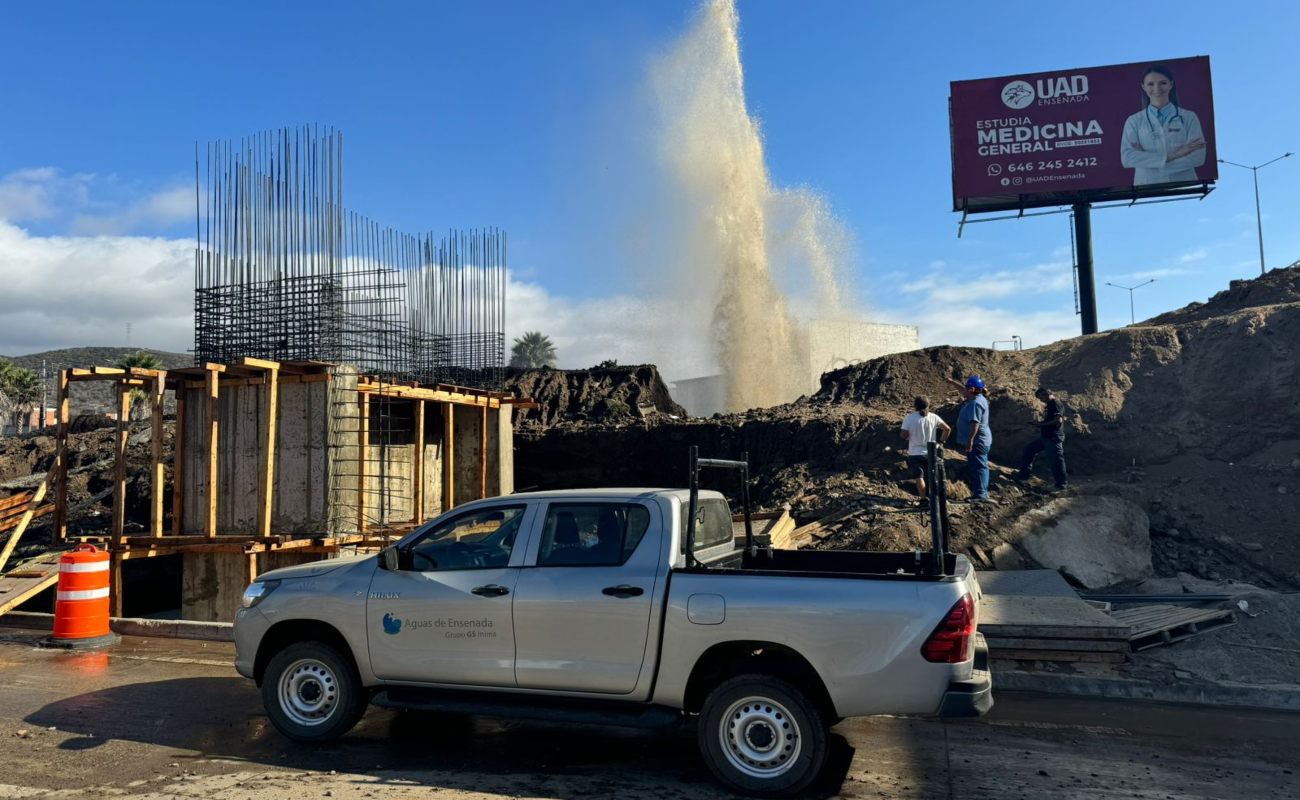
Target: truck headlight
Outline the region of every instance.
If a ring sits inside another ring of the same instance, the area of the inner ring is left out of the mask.
[[[242,605],[246,608],[250,608],[254,607],[279,586],[280,580],[268,580],[266,581],[256,581],[249,585],[243,594],[242,599]]]

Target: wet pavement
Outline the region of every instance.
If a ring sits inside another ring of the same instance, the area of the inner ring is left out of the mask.
[[[266,719],[256,687],[233,672],[233,645],[130,637],[110,650],[78,653],[36,649],[36,632],[0,629],[0,798],[137,796],[263,800],[285,797],[348,800],[384,795],[418,798],[718,798],[731,796],[716,787],[697,754],[693,729],[666,735],[609,728],[556,726],[372,709],[350,736],[333,745],[297,746],[278,735]],[[834,728],[831,769],[811,797],[1016,799],[1151,798],[1155,800],[1300,798],[1300,714],[1210,709],[1001,693],[993,714],[981,720],[946,723],[933,720],[880,718],[852,719]]]

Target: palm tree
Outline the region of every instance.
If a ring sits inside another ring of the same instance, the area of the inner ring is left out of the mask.
[[[548,337],[537,331],[530,331],[515,339],[511,350],[510,367],[533,369],[544,367],[554,367],[556,363],[556,353],[554,345]]]
[[[19,418],[24,420],[29,417],[32,406],[42,401],[44,386],[39,376],[31,370],[15,366],[7,360],[0,359],[0,389],[11,403]],[[24,424],[19,424],[19,429],[27,426]]]
[[[156,370],[164,368],[162,362],[153,355],[143,351],[137,351],[120,357],[115,365],[117,368],[127,370],[134,368]],[[146,392],[134,387],[130,392],[132,408],[131,414],[132,418],[144,418],[144,402],[147,398]]]

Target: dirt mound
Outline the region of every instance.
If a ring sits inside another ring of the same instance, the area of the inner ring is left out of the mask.
[[[1200,320],[1250,308],[1300,302],[1300,261],[1287,268],[1274,269],[1259,278],[1231,281],[1227,290],[1217,293],[1206,303],[1194,302],[1183,308],[1163,314],[1146,321],[1140,325],[1154,325],[1173,324]]]
[[[755,501],[769,508],[788,504],[799,522],[842,516],[820,547],[839,549],[909,549],[928,546],[929,531],[915,504],[897,428],[916,394],[928,395],[936,412],[954,426],[961,400],[944,379],[980,374],[989,385],[994,438],[992,490],[1000,505],[958,509],[957,544],[977,558],[1002,543],[1018,517],[1049,502],[1044,483],[1018,486],[1008,479],[1024,445],[1038,434],[1029,423],[1042,413],[1033,391],[1044,384],[1067,404],[1067,455],[1074,491],[1121,496],[1141,507],[1151,519],[1153,562],[1159,576],[1185,572],[1206,580],[1243,579],[1268,587],[1300,586],[1300,552],[1291,545],[1288,521],[1300,516],[1300,397],[1300,302],[1288,302],[1300,271],[1291,268],[1234,287],[1209,302],[1164,316],[1173,321],[1122,328],[1019,352],[943,346],[887,356],[824,375],[818,393],[795,403],[707,420],[634,419],[617,427],[579,423],[522,433],[517,439],[517,486],[553,488],[606,485],[684,486],[687,446],[697,444],[702,454],[732,457],[749,452]],[[950,471],[958,479],[964,471],[964,455],[949,451]],[[590,408],[599,402],[594,381],[582,401]]]
[[[655,414],[686,417],[688,413],[672,399],[656,367],[652,365],[628,366],[579,370],[511,370],[507,376],[506,389],[520,396],[534,398],[542,407],[520,411],[516,427],[535,427],[546,428],[566,422],[618,422]]]

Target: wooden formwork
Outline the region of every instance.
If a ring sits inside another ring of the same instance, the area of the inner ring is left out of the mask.
[[[33,518],[54,513],[51,543],[56,549],[82,542],[99,544],[110,552],[111,614],[120,615],[123,607],[122,563],[129,560],[174,555],[184,556],[182,613],[189,619],[230,620],[245,586],[262,571],[336,555],[341,549],[373,549],[424,523],[423,457],[417,446],[412,470],[416,477],[412,519],[396,524],[369,522],[366,509],[365,470],[369,420],[368,406],[372,398],[413,403],[416,440],[423,442],[426,403],[440,403],[449,434],[456,407],[480,415],[482,434],[478,468],[479,496],[487,496],[487,409],[536,404],[507,393],[480,391],[457,386],[383,382],[376,378],[360,378],[356,391],[361,412],[358,441],[360,472],[356,493],[356,533],[324,536],[274,534],[271,529],[275,478],[279,388],[286,383],[331,382],[334,365],[320,362],[278,362],[245,357],[237,364],[212,364],[176,370],[98,368],[65,370],[60,373],[56,459],[38,489],[0,502],[0,531],[14,530],[0,553],[0,573]],[[115,438],[111,530],[107,536],[68,538],[68,471],[69,401],[73,383],[103,381],[116,384],[117,429]],[[219,529],[217,509],[220,486],[219,452],[222,388],[261,386],[265,414],[260,417],[260,461],[257,472],[256,529],[254,535],[224,533]],[[151,410],[150,525],[146,535],[126,535],[127,450],[133,389],[143,391]],[[202,469],[204,507],[200,509],[201,533],[186,535],[182,527],[185,436],[181,435],[186,418],[202,420],[201,457],[187,462]],[[443,456],[443,511],[454,506],[454,437],[447,435]],[[171,457],[165,456],[163,410],[167,391],[175,393],[177,422]],[[165,526],[165,462],[173,460],[173,494],[170,526]],[[187,402],[185,390],[202,389],[200,403]],[[54,502],[41,504],[51,490]]]

